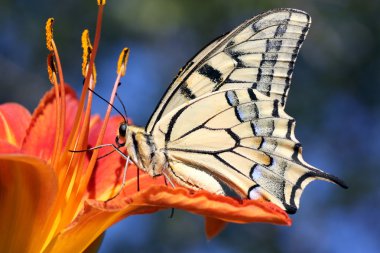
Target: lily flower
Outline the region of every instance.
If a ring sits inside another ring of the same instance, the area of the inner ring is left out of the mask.
[[[103,143],[113,144],[119,123],[123,120],[120,116],[110,117],[111,104],[103,120],[97,115],[91,115],[93,92],[96,82],[95,59],[99,43],[102,15],[105,1],[98,1],[99,8],[96,32],[93,47],[86,30],[82,35],[84,84],[80,98],[65,82],[58,52],[53,36],[53,19],[48,20],[46,28],[47,32],[48,64],[49,78],[54,87],[44,95],[35,111],[31,114],[23,106],[14,103],[0,104],[0,197],[2,205],[0,209],[0,250],[6,252],[81,252],[90,248],[95,250],[105,230],[118,221],[131,215],[152,213],[161,210],[171,208],[183,209],[195,214],[204,216],[206,220],[206,234],[210,238],[219,233],[228,222],[240,223],[261,222],[285,225],[290,225],[290,219],[284,211],[275,205],[264,200],[237,200],[230,197],[214,195],[206,191],[194,192],[179,186],[167,185],[163,177],[153,178],[130,163],[124,180],[122,176],[126,161],[116,152],[110,153],[114,149],[98,148]],[[115,83],[109,104],[113,103],[120,79],[125,73],[129,50],[124,48],[120,57]],[[121,147],[120,152],[126,152]]]

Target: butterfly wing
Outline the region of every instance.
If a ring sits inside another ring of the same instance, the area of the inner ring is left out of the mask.
[[[157,146],[164,147],[165,152],[168,162],[169,175],[178,183],[191,188],[199,188],[219,192],[221,188],[217,186],[217,180],[222,181],[242,197],[254,199],[263,197],[282,207],[291,214],[297,210],[299,203],[299,199],[304,188],[311,180],[320,179],[344,185],[340,180],[309,165],[302,158],[302,149],[294,134],[295,120],[284,112],[284,108],[279,100],[273,100],[269,97],[249,88],[213,92],[193,100],[189,103],[181,106],[163,117],[154,128],[153,135]]]
[[[161,118],[177,107],[205,94],[222,90],[245,88],[252,88],[266,95],[272,99],[278,99],[281,105],[285,105],[296,58],[310,26],[310,16],[304,12],[292,9],[280,9],[267,12],[248,20],[230,32],[218,38],[203,49],[182,69],[169,87],[146,126],[146,130],[149,134]]]
[[[230,32],[212,42],[193,58],[180,72],[173,82],[157,107],[146,128],[147,133],[153,136],[157,148],[165,153],[168,164],[169,175],[178,183],[193,189],[203,189],[218,193],[223,192],[219,182],[223,182],[241,196],[253,199],[263,197],[282,207],[290,213],[294,213],[298,207],[301,194],[306,185],[316,179],[326,180],[345,186],[339,179],[309,165],[302,158],[302,149],[294,134],[295,120],[284,112],[288,92],[296,58],[310,26],[310,17],[304,12],[292,9],[280,9],[267,12],[248,20]]]

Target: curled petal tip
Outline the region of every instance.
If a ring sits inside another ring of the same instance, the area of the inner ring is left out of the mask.
[[[226,227],[228,223],[224,221],[206,216],[205,219],[205,226],[206,236],[208,240],[210,240],[215,237]]]

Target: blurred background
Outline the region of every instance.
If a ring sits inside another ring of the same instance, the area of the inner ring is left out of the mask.
[[[127,45],[131,50],[127,74],[119,91],[130,115],[136,124],[145,125],[162,95],[179,69],[202,47],[216,37],[230,30],[247,19],[272,8],[289,7],[301,9],[309,13],[313,20],[311,29],[298,58],[287,105],[287,112],[297,120],[296,136],[304,146],[304,159],[311,164],[344,179],[350,187],[347,191],[326,182],[314,182],[304,191],[300,210],[293,217],[293,224],[290,228],[264,224],[230,225],[215,239],[207,241],[204,232],[203,219],[177,209],[173,218],[169,220],[170,210],[150,215],[131,217],[115,225],[107,231],[100,252],[304,252],[380,252],[380,221],[378,217],[380,205],[380,52],[380,1],[340,0],[331,1],[325,0],[304,1],[300,0],[237,0],[183,1],[167,0],[120,0],[108,1],[105,12],[100,49],[97,59],[98,80],[97,91],[105,97],[109,96],[115,76],[115,67],[119,52]],[[69,1],[54,1],[0,0],[0,103],[12,101],[21,103],[31,110],[37,106],[39,99],[50,87],[46,72],[45,22],[48,17],[55,17],[55,37],[63,64],[66,81],[80,91],[82,82],[80,37],[83,29],[89,28],[93,36],[97,10],[95,0]],[[98,100],[94,108],[95,112],[103,114],[107,105]]]

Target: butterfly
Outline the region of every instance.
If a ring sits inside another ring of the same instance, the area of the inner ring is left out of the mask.
[[[295,62],[301,46],[309,30],[311,19],[307,13],[294,9],[275,9],[249,19],[228,33],[214,40],[202,50],[182,68],[167,90],[145,128],[129,125],[125,121],[120,124],[116,141],[117,145],[126,147],[130,159],[141,169],[153,177],[163,175],[172,183],[194,190],[205,190],[215,194],[226,194],[223,186],[227,186],[240,197],[251,199],[263,198],[279,206],[289,213],[295,213],[299,206],[300,195],[307,184],[316,179],[329,181],[346,188],[343,181],[308,164],[302,159],[302,148],[295,136],[295,120],[284,111],[288,95]]]

